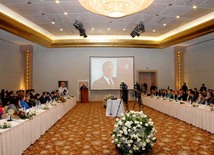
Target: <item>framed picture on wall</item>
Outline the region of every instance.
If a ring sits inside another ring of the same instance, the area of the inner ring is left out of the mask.
[[[65,88],[66,86],[69,91],[68,81],[58,81],[58,89],[60,87],[62,82],[66,83],[65,84]]]

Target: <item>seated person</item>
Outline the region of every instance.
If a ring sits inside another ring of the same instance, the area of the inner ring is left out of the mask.
[[[7,107],[7,111],[6,109],[7,112],[11,109],[15,111],[16,111],[21,108],[20,101],[19,97],[14,97],[11,101],[11,102]]]
[[[173,98],[172,90],[170,89],[167,90],[166,98],[170,99],[174,99]]]
[[[4,113],[2,106],[0,104],[0,121],[2,118],[2,116]]]
[[[40,94],[38,93],[36,94],[35,95],[34,104],[35,106],[39,106],[41,104],[40,99]]]
[[[34,103],[33,104],[33,100],[31,100],[30,94],[26,96],[25,102],[31,107],[33,107]]]
[[[213,93],[208,91],[206,96],[205,99],[205,105],[210,105],[211,101],[212,103],[213,97]]]
[[[205,104],[205,97],[201,94],[203,93],[199,93],[197,100],[198,104]]]
[[[47,92],[43,92],[43,94],[40,98],[39,101],[40,99],[41,104],[45,104],[47,101],[47,97],[46,99],[47,95]]]
[[[20,98],[21,100],[20,101],[21,107],[25,109],[29,109],[31,107],[25,102],[26,98],[24,94],[20,94]]]

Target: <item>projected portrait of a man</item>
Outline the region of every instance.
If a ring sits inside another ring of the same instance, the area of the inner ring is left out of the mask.
[[[116,87],[117,85],[117,81],[116,77],[113,77],[113,72],[114,66],[112,62],[108,61],[104,63],[103,62],[102,69],[103,75],[98,80],[94,81],[93,85],[92,87],[96,89],[102,88],[111,89]]]

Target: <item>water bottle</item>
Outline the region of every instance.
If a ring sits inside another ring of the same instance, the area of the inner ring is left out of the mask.
[[[7,121],[12,121],[10,114],[8,112],[7,117]]]

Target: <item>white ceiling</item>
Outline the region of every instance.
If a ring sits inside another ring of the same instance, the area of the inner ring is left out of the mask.
[[[86,30],[87,35],[129,35],[130,33],[139,21],[143,20],[145,25],[145,32],[140,35],[147,36],[158,36],[176,28],[205,15],[214,11],[214,0],[154,0],[151,6],[144,10],[140,12],[126,17],[114,19],[92,13],[83,8],[77,0],[60,0],[60,3],[58,4],[53,0],[0,0],[0,3],[5,6],[14,11],[35,24],[56,36],[75,35],[79,35],[79,31],[74,28],[73,24],[76,19],[80,20],[83,24]],[[193,4],[197,6],[197,10],[192,8]],[[68,13],[67,15],[64,15],[64,11]],[[54,25],[50,22],[55,21]],[[180,15],[179,19],[175,18]],[[163,26],[164,23],[167,26]],[[93,27],[96,30],[92,30]],[[108,27],[111,30],[107,30]],[[60,31],[61,28],[64,31]],[[124,31],[123,29],[127,29]]]

